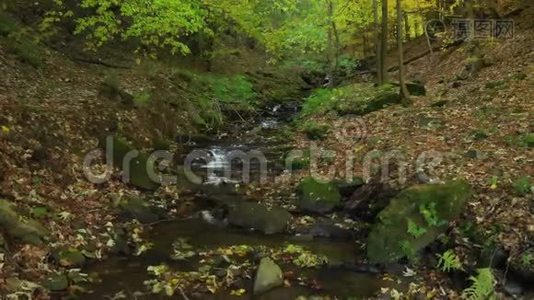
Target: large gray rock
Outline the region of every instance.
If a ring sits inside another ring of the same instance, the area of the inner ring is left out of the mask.
[[[248,228],[252,228],[256,230],[261,231],[266,234],[273,234],[283,232],[286,228],[292,216],[288,211],[280,207],[275,207],[270,209],[263,205],[257,203],[247,202],[238,203],[231,207],[228,219],[229,224],[236,226]]]
[[[318,213],[326,213],[332,211],[333,209],[341,204],[341,196],[338,188],[335,184],[330,182],[326,183],[317,181],[311,177],[307,177],[298,185],[298,205],[300,209]]]
[[[34,220],[29,220],[20,216],[12,207],[12,206],[7,200],[0,200],[0,227],[4,229],[6,234],[11,237],[19,240],[25,243],[36,245],[41,245],[47,233],[46,229],[41,224]]]
[[[393,198],[388,206],[378,214],[377,221],[372,227],[367,242],[367,256],[371,263],[393,263],[403,257],[412,257],[420,250],[427,246],[446,230],[449,223],[460,215],[464,208],[466,202],[471,195],[470,186],[464,181],[455,181],[442,184],[430,184],[413,186],[403,191]]]
[[[258,295],[268,291],[272,289],[283,285],[283,274],[281,269],[272,259],[268,258],[263,258],[260,262],[256,275],[253,291],[254,295]]]

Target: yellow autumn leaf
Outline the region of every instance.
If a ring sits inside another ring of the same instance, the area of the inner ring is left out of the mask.
[[[233,296],[243,296],[246,292],[246,290],[244,289],[240,289],[236,290],[232,290],[230,294]]]
[[[8,134],[10,132],[10,128],[6,126],[3,125],[0,127],[2,132],[6,134]]]

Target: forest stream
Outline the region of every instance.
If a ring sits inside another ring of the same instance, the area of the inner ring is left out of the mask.
[[[154,225],[148,233],[152,248],[141,256],[116,256],[90,266],[84,271],[89,274],[98,274],[99,283],[90,286],[91,294],[86,295],[86,299],[101,299],[124,293],[129,298],[144,290],[144,281],[151,279],[146,269],[150,266],[165,264],[174,270],[195,271],[202,265],[196,256],[185,260],[172,260],[173,242],[178,238],[183,239],[195,251],[208,251],[233,246],[264,246],[270,249],[283,248],[289,245],[301,246],[319,256],[327,258],[328,263],[316,268],[303,268],[285,265],[283,269],[314,282],[317,286],[293,284],[289,287],[278,287],[260,295],[258,299],[294,299],[299,296],[318,295],[335,296],[339,298],[356,297],[371,297],[385,287],[393,285],[393,281],[385,281],[382,274],[370,267],[358,267],[357,262],[365,255],[354,240],[346,239],[311,238],[304,235],[283,233],[268,235],[258,232],[225,224],[224,220],[206,220],[206,210],[191,218],[162,222]],[[234,185],[239,174],[233,172],[231,178],[225,176],[224,167],[232,163],[232,170],[240,170],[234,161],[229,162],[228,154],[235,150],[249,151],[253,149],[262,151],[268,159],[268,176],[281,172],[282,160],[279,152],[283,145],[279,142],[272,142],[272,138],[277,135],[292,117],[296,109],[292,106],[282,111],[278,105],[265,117],[258,121],[254,129],[238,137],[231,135],[221,140],[206,141],[190,146],[189,151],[201,149],[209,151],[213,157],[212,161],[193,164],[194,170],[203,175],[203,184],[196,188],[196,195],[198,202],[205,203],[207,198],[215,198],[224,203],[239,203],[244,201],[241,195],[235,191]],[[239,298],[228,291],[219,291],[214,294],[207,293],[195,295],[203,299],[232,299]],[[252,289],[254,282],[254,275],[240,283],[248,296],[253,297]],[[257,165],[251,164],[251,178],[256,178],[260,169]],[[218,271],[222,275],[226,274],[226,268],[223,263]],[[265,134],[252,137],[259,128]],[[187,299],[186,294],[174,296],[179,299]]]

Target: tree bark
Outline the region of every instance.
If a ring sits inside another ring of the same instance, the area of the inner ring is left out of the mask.
[[[383,84],[387,82],[386,59],[385,61],[388,45],[388,0],[382,0],[382,15],[381,34],[380,59],[382,63],[380,67],[380,71],[382,80],[379,84]]]
[[[410,95],[406,86],[405,79],[405,71],[403,47],[403,32],[402,28],[403,14],[401,7],[401,3],[400,0],[396,0],[397,20],[397,41],[398,47],[399,69],[399,76],[400,92],[402,100],[402,105],[410,105],[411,103]]]
[[[375,54],[376,59],[377,81],[378,84],[383,84],[384,80],[383,81],[382,65],[381,48],[380,29],[378,17],[378,0],[373,0],[373,6],[374,28],[374,33],[376,53]]]

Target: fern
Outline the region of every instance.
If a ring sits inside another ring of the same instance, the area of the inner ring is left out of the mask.
[[[438,268],[444,272],[448,272],[452,270],[462,270],[463,268],[459,258],[454,252],[453,250],[447,250],[447,251],[442,254],[443,255],[438,255],[439,259],[437,266],[437,268]]]
[[[471,276],[469,280],[473,282],[470,288],[465,289],[463,293],[463,297],[470,300],[481,300],[496,299],[494,293],[494,289],[495,279],[491,269],[489,268],[478,269],[478,273],[477,277]]]

